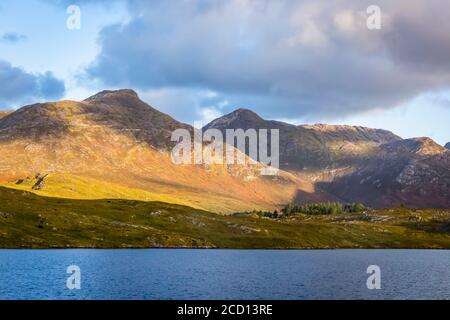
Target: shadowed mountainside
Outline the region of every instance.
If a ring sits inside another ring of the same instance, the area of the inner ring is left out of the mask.
[[[392,143],[381,145],[378,154],[361,167],[355,169],[353,173],[346,176],[341,176],[334,180],[320,184],[325,189],[343,199],[362,202],[373,207],[393,206],[394,207],[404,205],[418,207],[429,207],[450,208],[450,153],[441,146],[428,138],[417,138],[398,141]]]
[[[249,110],[239,109],[208,124],[203,130],[211,128],[218,129],[225,133],[225,129],[279,129],[280,141],[280,164],[281,168],[314,183],[316,192],[323,191],[334,196],[342,201],[359,202],[375,207],[391,207],[403,204],[415,207],[429,207],[450,208],[450,152],[428,138],[420,138],[403,140],[389,131],[342,125],[329,125],[321,124],[296,126],[282,122],[265,120]],[[294,202],[302,202],[304,194],[300,189]]]

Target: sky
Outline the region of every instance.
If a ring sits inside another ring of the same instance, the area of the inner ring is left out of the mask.
[[[206,122],[239,108],[249,108],[267,119],[281,120],[295,124],[314,123],[347,124],[387,129],[405,138],[429,136],[441,144],[449,143],[450,97],[450,3],[446,0],[296,0],[107,0],[36,0],[18,1],[0,0],[0,109],[15,109],[27,104],[64,99],[81,100],[101,90],[125,88],[134,89],[145,102],[183,122]],[[72,28],[74,21],[79,22],[79,28]],[[75,13],[73,5],[80,10]]]

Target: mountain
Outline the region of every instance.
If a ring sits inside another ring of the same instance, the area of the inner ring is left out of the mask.
[[[133,138],[137,141],[145,142],[156,148],[168,148],[172,131],[178,128],[190,128],[153,108],[140,100],[135,92],[131,90],[119,90],[117,91],[103,91],[81,102],[67,101],[31,105],[20,109],[2,118],[0,124],[0,139],[7,141],[13,139],[22,138],[32,140],[37,140],[61,137],[85,130],[100,133],[96,129],[109,130],[116,134],[123,134]]]
[[[450,142],[446,144],[445,147],[445,148],[450,150]]]
[[[85,199],[112,198],[164,201],[222,213],[255,209],[273,209],[281,206],[292,199],[300,190],[306,199],[317,200],[328,198],[316,193],[312,184],[286,172],[274,177],[260,176],[262,165],[176,165],[171,160],[170,151],[174,143],[170,140],[172,131],[183,128],[192,132],[192,127],[177,121],[140,100],[133,90],[102,91],[82,102],[72,101],[51,102],[26,106],[0,119],[0,184],[12,188],[30,191],[42,195]]]
[[[297,126],[277,121],[266,120],[249,110],[239,109],[208,124],[203,130],[214,128],[225,132],[226,129],[279,129],[280,141],[280,165],[282,169],[311,182],[316,190],[321,190],[343,201],[360,202],[373,207],[390,207],[404,204],[415,207],[427,207],[450,208],[450,152],[428,138],[420,138],[404,140],[390,131],[343,125],[328,125],[322,124]],[[301,197],[295,201],[302,201]]]
[[[277,121],[264,120],[252,111],[244,109],[239,109],[231,113],[213,121],[204,127],[204,130],[210,129],[220,129],[223,133],[227,129],[279,129],[280,143],[280,165],[282,169],[300,171],[314,171],[324,169],[338,168],[346,165],[353,164],[369,159],[376,151],[376,146],[385,143],[401,140],[401,138],[388,131],[361,127],[326,125],[322,124],[297,126]]]
[[[176,164],[171,160],[171,151],[175,143],[170,137],[175,129],[184,129],[193,134],[194,128],[178,121],[142,101],[134,91],[126,90],[103,91],[83,101],[65,101],[34,104],[0,115],[0,186],[31,192],[42,196],[78,199],[122,199],[166,202],[226,214],[237,211],[266,210],[279,209],[289,202],[336,201],[360,202],[376,208],[404,205],[419,207],[449,208],[450,166],[450,152],[428,138],[403,139],[388,131],[361,127],[318,124],[298,126],[277,121],[265,120],[250,110],[240,109],[213,121],[202,129],[279,129],[281,170],[277,176],[262,176],[261,171],[265,166],[261,163],[240,165]]]

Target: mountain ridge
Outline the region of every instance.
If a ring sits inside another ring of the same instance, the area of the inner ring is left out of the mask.
[[[374,129],[357,126],[320,124],[295,126],[291,124],[263,119],[256,115],[249,116],[241,111],[228,114],[206,125],[205,129],[214,128],[222,131],[239,128],[276,129],[280,129],[280,163],[282,169],[313,182],[318,190],[323,190],[344,201],[359,202],[375,207],[407,205],[418,207],[433,207],[446,208],[450,207],[450,152],[428,137],[421,137],[409,139],[403,139],[389,131],[381,129]],[[250,119],[257,119],[253,124]],[[244,113],[244,119],[239,118]]]
[[[204,126],[204,130],[211,128],[220,129],[225,127],[229,128],[233,128],[237,125],[242,129],[248,129],[250,128],[241,122],[247,122],[251,125],[255,125],[254,121],[256,121],[260,124],[266,125],[267,129],[270,129],[274,126],[281,126],[293,128],[295,127],[325,132],[348,131],[363,132],[378,134],[386,139],[390,136],[389,139],[401,139],[401,138],[388,130],[365,127],[361,126],[339,125],[332,125],[320,123],[310,125],[306,124],[300,125],[296,125],[285,122],[274,120],[266,120],[253,111],[245,108],[239,108],[230,113],[211,121],[211,122]],[[257,125],[255,129],[260,129]]]
[[[240,109],[236,111],[214,120],[205,126],[203,130],[211,128],[217,129],[223,132],[227,129],[278,129],[280,138],[280,164],[282,169],[291,170],[328,169],[332,167],[339,167],[358,162],[361,157],[365,157],[370,149],[383,143],[401,140],[400,137],[386,130],[347,126],[316,124],[318,125],[294,125],[283,122],[271,120],[265,120],[251,112],[252,117],[248,116],[249,112],[245,109]],[[242,120],[241,115],[245,115]],[[257,120],[252,123],[252,119]]]

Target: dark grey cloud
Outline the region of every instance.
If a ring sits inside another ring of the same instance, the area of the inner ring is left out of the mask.
[[[16,43],[26,40],[26,36],[22,34],[11,32],[7,32],[9,33],[5,33],[2,35],[0,35],[0,42],[4,42],[13,44]]]
[[[126,23],[105,27],[99,36],[100,52],[93,64],[86,70],[86,76],[112,87],[130,87],[143,90],[171,88],[215,91],[221,99],[229,101],[228,108],[239,106],[251,107],[267,116],[278,117],[302,117],[310,115],[346,115],[377,108],[390,108],[426,92],[448,89],[450,85],[450,20],[448,16],[450,4],[447,0],[379,0],[335,0],[282,0],[278,1],[252,0],[145,1],[128,0],[131,20]],[[382,12],[382,30],[369,30],[366,26],[367,6],[377,4]]]
[[[7,107],[36,102],[36,100],[55,100],[60,98],[64,95],[65,89],[64,81],[58,79],[50,72],[41,73],[37,74],[29,73],[22,69],[13,66],[8,62],[0,60],[0,107]]]

